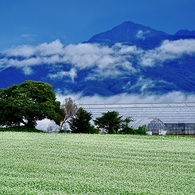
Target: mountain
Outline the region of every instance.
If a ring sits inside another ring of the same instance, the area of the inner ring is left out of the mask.
[[[103,96],[111,96],[124,93],[131,94],[140,94],[144,95],[151,94],[164,94],[175,91],[179,91],[185,93],[195,93],[195,31],[181,30],[172,35],[142,25],[127,21],[107,31],[95,35],[85,42],[75,45],[64,45],[58,40],[47,44],[44,43],[38,46],[19,46],[15,48],[8,49],[0,54],[0,88],[5,88],[13,84],[20,83],[26,80],[34,80],[47,82],[53,85],[55,91],[62,94],[79,93],[85,96],[91,96],[97,94]]]
[[[132,22],[128,21],[119,25],[108,31],[95,35],[86,42],[91,43],[100,43],[107,44],[111,45],[120,42],[130,45],[135,45],[141,47],[145,49],[152,48],[160,44],[161,41],[169,38],[171,36],[170,35],[164,32],[155,30],[149,27],[134,23]]]
[[[164,32],[153,29],[147,26],[145,26],[128,21],[119,25],[108,31],[97,34],[90,38],[87,42],[90,43],[99,43],[111,45],[115,44],[119,42],[130,45],[135,45],[144,49],[150,49],[154,48],[158,46],[165,40],[173,40],[195,38],[195,31],[182,30],[178,31],[175,35],[171,35]]]
[[[195,36],[195,29],[194,31],[184,30],[180,30],[174,35],[179,36],[190,38],[194,38]]]

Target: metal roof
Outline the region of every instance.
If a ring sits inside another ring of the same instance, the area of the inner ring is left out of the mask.
[[[137,104],[139,103],[117,104],[81,104],[77,106],[82,107],[89,112],[91,112],[94,118],[99,117],[104,113],[108,111],[115,111],[119,112],[120,115],[124,117],[130,117],[134,120],[136,120],[146,118],[158,118],[164,122],[165,123],[195,123],[195,102],[185,102],[181,103],[162,103],[164,104],[158,103],[145,103]]]

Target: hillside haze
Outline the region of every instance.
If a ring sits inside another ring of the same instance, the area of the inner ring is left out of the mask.
[[[147,95],[148,94],[165,94],[171,92],[178,91],[186,93],[195,93],[195,31],[181,30],[172,35],[142,25],[127,21],[105,32],[96,34],[87,41],[76,45],[64,45],[58,40],[36,46],[20,46],[3,51],[0,55],[0,88],[5,88],[13,84],[20,83],[26,80],[35,80],[47,82],[53,85],[55,91],[63,94],[76,93],[82,93],[83,96],[91,96],[97,94],[103,96],[110,96],[123,93]]]

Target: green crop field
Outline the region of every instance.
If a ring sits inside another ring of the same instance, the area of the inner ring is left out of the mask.
[[[37,133],[15,132],[0,132],[0,194],[26,195],[35,194],[41,195],[76,194],[87,194],[91,195],[96,194],[167,194],[195,194],[195,137],[163,136],[103,135],[67,134],[53,134]]]

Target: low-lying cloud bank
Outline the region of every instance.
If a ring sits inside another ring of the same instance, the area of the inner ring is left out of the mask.
[[[74,100],[76,104],[80,105],[85,104],[113,104],[132,103],[171,103],[190,102],[194,102],[195,98],[195,94],[185,94],[181,92],[172,92],[162,95],[148,95],[142,96],[134,94],[130,95],[131,94],[123,94],[107,97],[97,96],[99,95],[91,96],[84,96],[83,98],[82,94],[70,94],[65,96],[60,94],[57,94],[57,100],[63,103],[65,99],[70,97]]]
[[[33,74],[32,67],[37,66],[43,64],[48,67],[52,69],[54,65],[58,68],[58,72],[48,75],[49,78],[54,78],[60,75],[61,77],[69,75],[73,81],[77,75],[77,71],[84,69],[92,68],[94,73],[89,79],[93,79],[101,74],[102,77],[113,76],[111,77],[122,75],[125,71],[133,74],[140,70],[135,68],[137,64],[143,67],[151,66],[155,66],[160,64],[168,60],[173,60],[181,57],[184,55],[195,55],[195,39],[187,39],[189,40],[164,41],[159,47],[149,50],[144,50],[135,46],[131,46],[125,45],[118,43],[110,47],[105,45],[85,43],[65,45],[59,40],[54,41],[49,43],[45,43],[35,46],[28,45],[24,45],[12,48],[6,50],[1,52],[2,56],[0,59],[0,70],[11,66],[14,67],[21,68],[25,74]],[[67,64],[71,65],[71,70],[67,70],[67,72],[60,73],[64,69],[59,67],[62,67]]]

